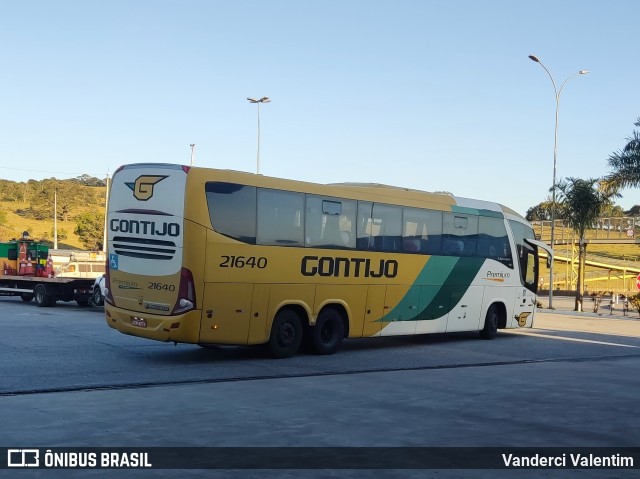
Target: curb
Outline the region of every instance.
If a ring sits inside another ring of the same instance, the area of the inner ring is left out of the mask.
[[[583,311],[583,312],[568,310],[562,310],[556,309],[552,310],[541,308],[536,308],[536,313],[549,314],[558,314],[590,318],[613,319],[623,320],[640,321],[640,317],[635,311],[631,312],[626,316],[618,312],[609,315],[609,312],[597,313]]]

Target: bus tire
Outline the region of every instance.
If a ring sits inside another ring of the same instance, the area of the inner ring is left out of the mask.
[[[344,323],[341,315],[335,308],[326,308],[321,311],[315,326],[310,331],[311,336],[310,341],[311,348],[314,353],[322,355],[327,355],[335,353],[339,348],[344,337]]]
[[[286,358],[291,357],[297,353],[301,345],[303,334],[303,328],[301,320],[298,314],[294,311],[290,309],[285,309],[278,312],[274,319],[268,344],[269,351],[274,358]]]
[[[495,338],[497,334],[499,321],[499,312],[497,306],[494,304],[489,307],[485,320],[484,328],[480,332],[480,337],[483,339],[490,340]]]
[[[56,297],[48,293],[46,286],[42,284],[38,284],[34,289],[34,298],[35,302],[38,307],[50,307],[54,305],[56,301]]]
[[[26,302],[30,302],[34,297],[35,296],[31,293],[21,293],[21,297],[22,301]]]

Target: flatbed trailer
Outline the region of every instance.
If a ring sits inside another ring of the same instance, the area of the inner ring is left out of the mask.
[[[48,307],[55,306],[57,301],[76,301],[79,306],[88,306],[95,278],[73,278],[61,277],[55,278],[32,276],[8,275],[0,275],[0,295],[20,296],[22,300],[27,302],[33,299],[38,307]]]

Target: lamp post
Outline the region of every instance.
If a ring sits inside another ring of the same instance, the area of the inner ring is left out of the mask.
[[[555,236],[555,220],[556,198],[556,182],[557,150],[558,128],[558,117],[560,96],[565,85],[571,78],[589,73],[587,70],[581,70],[564,80],[559,89],[557,88],[555,80],[545,65],[534,55],[528,55],[531,60],[539,64],[545,70],[552,82],[554,90],[556,103],[555,116],[554,141],[553,166],[552,200],[551,211],[551,248],[553,251]],[[553,258],[549,264],[549,309],[553,309]]]
[[[246,99],[251,103],[258,105],[257,120],[257,160],[256,173],[260,175],[260,104],[265,103],[269,103],[271,100],[267,97],[263,97],[259,99],[249,98]]]

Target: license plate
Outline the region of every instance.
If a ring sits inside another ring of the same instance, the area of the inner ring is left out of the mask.
[[[145,328],[147,327],[147,322],[145,318],[132,317],[131,320],[131,324],[138,327]]]

